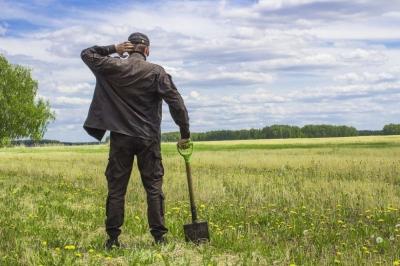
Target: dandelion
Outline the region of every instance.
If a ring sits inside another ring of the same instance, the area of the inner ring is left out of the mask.
[[[377,237],[376,239],[376,243],[379,244],[383,242],[383,238],[381,237]]]
[[[292,263],[288,266],[296,266],[296,264],[294,263]]]
[[[171,209],[177,212],[181,211],[180,210],[180,207],[175,207],[171,208]]]
[[[56,247],[55,250],[56,252],[60,252],[62,250],[58,247]]]
[[[200,208],[204,209],[206,207],[203,203],[202,205],[201,203]]]
[[[135,219],[139,221],[140,219],[140,217],[138,216],[134,216]]]
[[[42,245],[45,246],[47,246],[47,241],[42,241]]]
[[[155,256],[156,258],[161,260],[162,259],[162,255],[159,253],[158,252]]]
[[[384,220],[383,219],[379,219],[378,222],[384,222]]]
[[[340,264],[342,262],[340,260],[336,259],[334,261],[335,264]]]
[[[337,222],[338,224],[342,224],[345,223],[341,220],[338,220]]]
[[[95,250],[91,248],[91,249],[88,250],[89,253],[94,253]]]
[[[76,251],[75,256],[79,258],[83,256],[82,255],[80,252],[77,252]]]
[[[400,260],[395,260],[393,263],[394,266],[400,266]]]
[[[63,248],[66,250],[74,250],[77,248],[73,245],[67,245]]]

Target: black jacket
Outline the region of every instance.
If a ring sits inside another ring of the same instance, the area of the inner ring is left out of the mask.
[[[126,59],[118,57],[112,57],[108,55],[116,52],[114,44],[107,46],[96,46],[85,49],[81,52],[81,58],[96,76],[96,86],[86,121],[83,127],[89,134],[100,141],[107,130],[145,139],[161,140],[160,126],[162,115],[162,99],[168,104],[173,119],[180,128],[181,138],[190,138],[188,114],[182,98],[172,81],[171,76],[160,66],[146,61],[145,56],[139,53],[133,53]]]

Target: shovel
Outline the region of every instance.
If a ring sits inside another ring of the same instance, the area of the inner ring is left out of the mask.
[[[189,142],[186,147],[186,149],[181,148],[177,144],[178,153],[184,158],[186,167],[187,178],[189,193],[191,214],[192,216],[192,224],[185,224],[184,227],[185,240],[188,242],[192,242],[196,244],[207,242],[210,240],[208,227],[208,223],[206,221],[200,222],[197,217],[197,213],[194,198],[191,173],[190,160],[193,150],[193,143]]]

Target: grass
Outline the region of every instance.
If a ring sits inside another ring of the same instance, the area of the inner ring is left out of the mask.
[[[190,222],[183,158],[176,153],[174,144],[166,143],[162,146],[165,171],[164,186],[169,244],[165,246],[152,246],[147,226],[145,195],[135,166],[127,193],[125,222],[121,239],[128,248],[107,252],[102,247],[106,236],[104,232],[104,206],[106,194],[105,168],[108,154],[108,145],[90,146],[24,148],[20,147],[0,149],[0,265],[256,265],[369,265],[373,264],[392,265],[400,264],[400,136],[395,136],[341,138],[233,141],[195,143],[195,153],[192,159],[194,183],[200,218],[209,221],[212,239],[210,244],[197,246],[183,242],[183,224]]]

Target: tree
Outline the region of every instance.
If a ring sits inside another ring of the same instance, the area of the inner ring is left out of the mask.
[[[383,131],[382,129],[384,135],[400,135],[400,124],[388,124],[383,127]]]
[[[0,146],[7,144],[13,139],[28,137],[34,140],[40,140],[43,136],[49,122],[55,120],[55,115],[50,109],[49,102],[37,97],[38,82],[32,79],[30,69],[17,65],[10,64],[5,57],[0,54]]]

